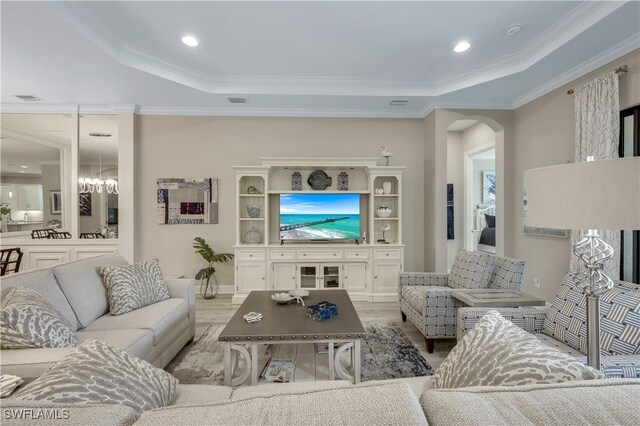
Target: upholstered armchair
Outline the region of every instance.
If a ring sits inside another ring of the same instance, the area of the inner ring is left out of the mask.
[[[399,292],[400,308],[403,321],[410,320],[424,335],[428,353],[433,353],[435,339],[451,339],[456,337],[456,301],[451,297],[450,292],[455,289],[465,288],[472,289],[478,288],[507,289],[519,290],[525,262],[482,252],[470,252],[462,249],[457,252],[456,258],[449,274],[445,274],[418,272],[401,272],[399,276]]]
[[[576,287],[573,275],[567,274],[555,297],[551,307],[531,308],[480,308],[462,307],[457,310],[457,336],[459,341],[488,310],[496,310],[513,323],[528,332],[533,333],[543,342],[573,356],[582,362],[587,363],[586,295]],[[618,281],[614,287],[602,295],[600,299],[601,331],[601,369],[609,378],[640,378],[640,285]]]

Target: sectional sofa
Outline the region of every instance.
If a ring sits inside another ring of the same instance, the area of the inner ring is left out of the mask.
[[[15,418],[14,414],[55,413],[74,424],[111,425],[248,425],[252,424],[311,425],[341,424],[348,425],[514,425],[528,424],[553,425],[640,425],[640,411],[636,409],[640,390],[640,380],[622,379],[587,380],[543,385],[474,387],[454,389],[430,389],[431,377],[419,377],[363,383],[358,385],[338,381],[264,385],[234,389],[222,386],[194,385],[178,385],[177,394],[170,406],[138,414],[128,407],[121,405],[97,405],[75,406],[62,403],[50,404],[3,400],[3,425],[8,426],[29,424]],[[63,419],[57,423],[66,424]]]
[[[165,367],[193,337],[195,332],[195,282],[190,279],[167,279],[170,299],[118,316],[110,315],[106,290],[97,271],[98,267],[127,263],[120,255],[107,255],[75,261],[43,269],[3,277],[0,281],[0,299],[16,286],[27,287],[39,293],[75,328],[80,342],[90,338],[96,338],[107,342],[118,348],[147,361],[160,368]],[[28,381],[34,380],[75,348],[38,348],[34,349],[2,350],[0,360],[0,372],[19,376]]]

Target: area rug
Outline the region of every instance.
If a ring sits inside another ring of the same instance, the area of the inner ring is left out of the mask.
[[[434,371],[396,323],[366,323],[365,327],[367,334],[363,341],[361,352],[361,376],[363,381],[388,379],[432,375]],[[217,339],[224,326],[212,325],[191,346],[178,364],[167,370],[184,384],[223,384],[223,345]]]

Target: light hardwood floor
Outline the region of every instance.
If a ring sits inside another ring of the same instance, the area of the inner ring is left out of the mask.
[[[424,338],[414,325],[408,321],[403,323],[401,317],[398,303],[380,303],[354,302],[355,308],[362,322],[392,322],[397,323],[428,363],[434,370],[438,368],[440,364],[455,344],[455,340],[436,340],[434,354],[427,353]],[[231,305],[231,295],[219,295],[213,299],[205,300],[197,293],[196,298],[196,338],[200,336],[211,324],[226,325],[240,305]],[[169,365],[175,365],[189,349],[185,348]]]

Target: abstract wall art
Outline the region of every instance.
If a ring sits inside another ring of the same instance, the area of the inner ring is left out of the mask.
[[[495,171],[482,171],[482,204],[496,204],[496,178]]]
[[[172,178],[157,179],[157,224],[218,224],[218,183],[217,179],[208,178],[196,179]]]
[[[451,240],[455,239],[454,224],[454,184],[447,184],[447,239]]]

